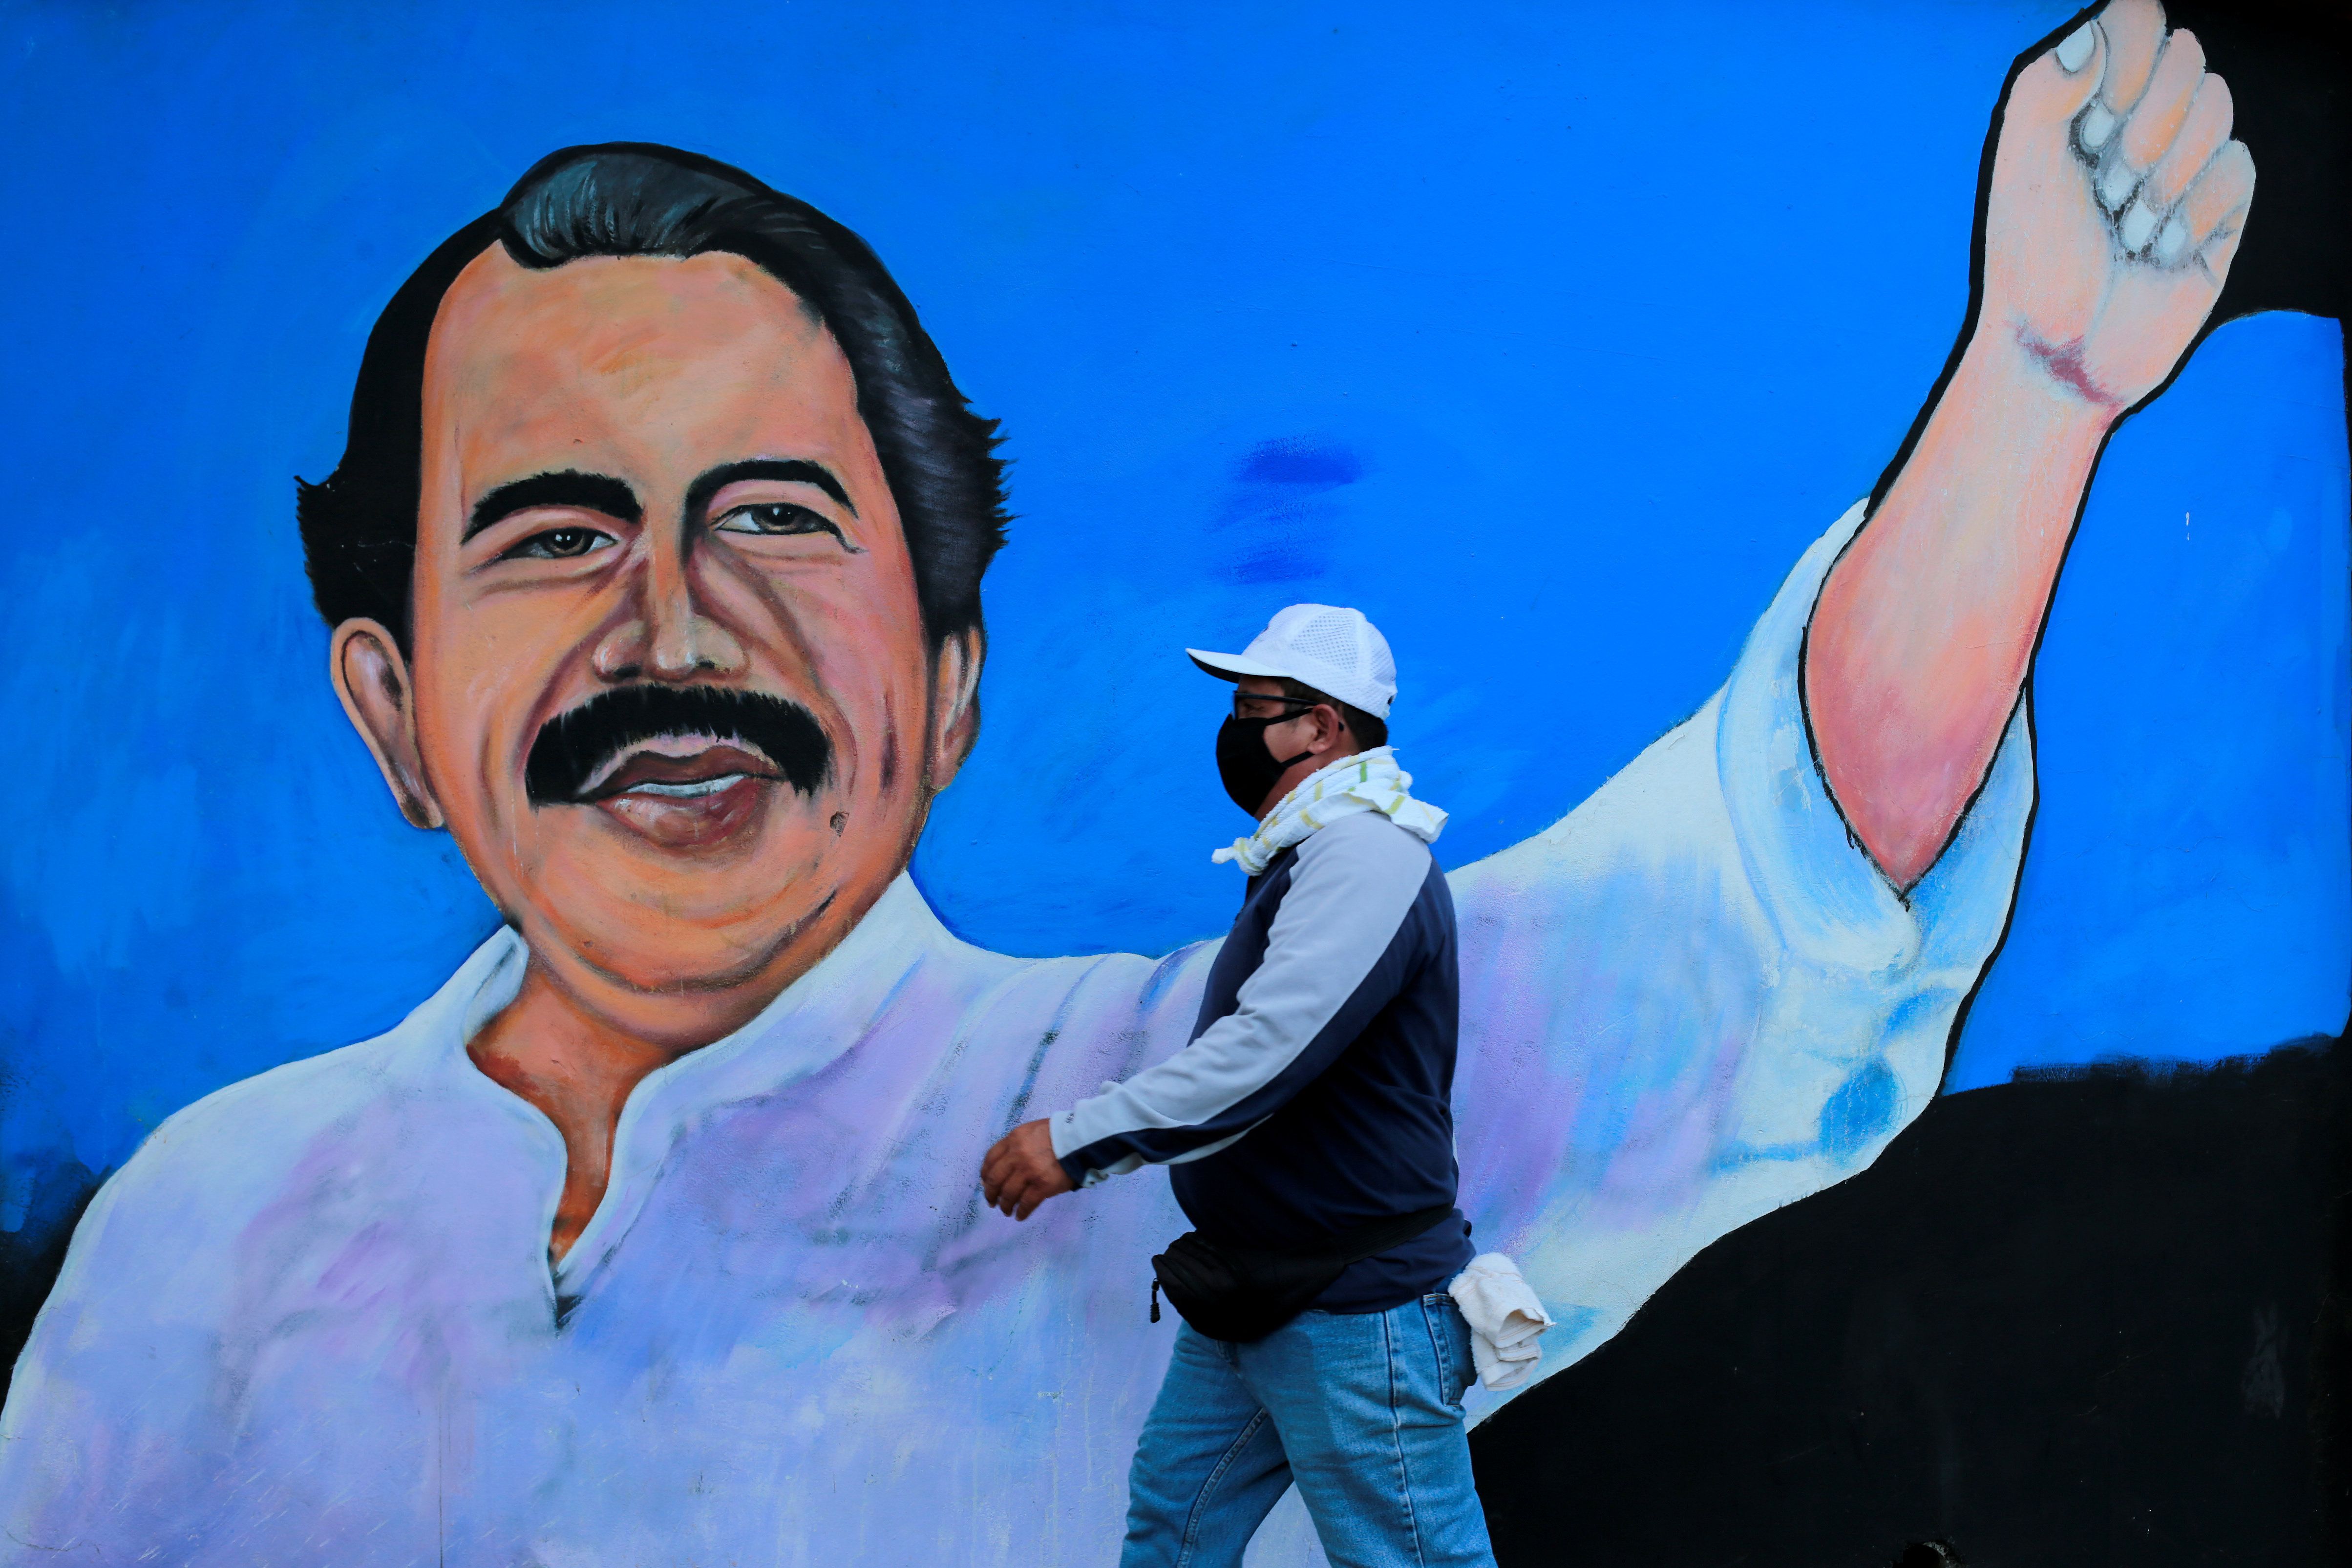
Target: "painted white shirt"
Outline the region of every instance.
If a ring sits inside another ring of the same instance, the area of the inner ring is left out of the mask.
[[[1160,1173],[1145,1171],[1051,1203],[1024,1226],[982,1208],[975,1172],[988,1144],[1018,1121],[1063,1109],[1184,1046],[1213,945],[1163,958],[1011,959],[957,942],[902,878],[835,952],[740,1031],[650,1076],[627,1102],[604,1202],[558,1269],[546,1258],[565,1153],[551,1123],[474,1068],[464,1044],[515,993],[524,952],[502,931],[394,1031],[226,1089],[169,1120],[95,1199],[19,1367],[0,1431],[0,1561],[268,1564],[1099,1564],[1116,1560],[1129,1458],[1176,1325],[1147,1321],[1148,1256],[1185,1227]],[[1752,637],[1727,688],[1548,832],[1452,876],[1465,956],[1457,1109],[1465,1207],[1480,1249],[1513,1253],[1556,1319],[1545,1365],[1556,1371],[1601,1342],[1697,1249],[1746,1221],[1863,1167],[1935,1093],[1951,1026],[2006,921],[2033,788],[2021,709],[1954,845],[1906,901],[1856,851],[1816,772],[1798,702],[1797,646],[1822,578],[1860,508],[1808,552]],[[1254,1562],[1312,1557],[1296,1524],[1261,1539]]]

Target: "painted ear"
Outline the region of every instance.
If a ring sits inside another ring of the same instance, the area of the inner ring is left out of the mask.
[[[929,787],[935,793],[948,787],[969,755],[979,731],[978,686],[985,654],[985,635],[977,626],[944,638],[934,658],[931,727],[928,771]]]
[[[439,828],[445,825],[445,814],[433,795],[422,763],[410,676],[396,640],[380,623],[357,617],[338,625],[330,645],[331,679],[347,715],[373,756],[405,820],[421,828]]]

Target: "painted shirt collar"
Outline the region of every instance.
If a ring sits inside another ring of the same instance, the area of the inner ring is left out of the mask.
[[[575,1293],[616,1242],[644,1202],[667,1152],[692,1121],[720,1107],[780,1089],[824,1070],[865,1036],[894,994],[922,964],[962,946],[946,931],[909,877],[902,872],[834,950],[782,991],[742,1027],[652,1072],[633,1089],[615,1130],[612,1169],[606,1194],[591,1222],[554,1271],[560,1293]],[[396,1058],[416,1073],[497,1100],[525,1123],[553,1161],[564,1158],[560,1135],[540,1110],[485,1076],[467,1054],[466,1045],[519,994],[529,950],[512,927],[502,927],[474,952],[444,986],[406,1018],[395,1033],[407,1037]]]

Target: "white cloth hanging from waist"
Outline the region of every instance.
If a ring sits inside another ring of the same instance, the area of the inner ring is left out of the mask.
[[[1488,1253],[1477,1256],[1448,1287],[1472,1332],[1473,1361],[1479,1379],[1488,1389],[1499,1391],[1516,1387],[1532,1375],[1540,1361],[1539,1334],[1555,1322],[1522,1276],[1514,1260],[1503,1254]]]

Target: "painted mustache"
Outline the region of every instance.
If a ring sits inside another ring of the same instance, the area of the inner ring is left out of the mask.
[[[660,737],[706,736],[719,742],[740,742],[757,751],[798,794],[810,795],[832,775],[832,744],[814,717],[802,705],[771,694],[700,686],[676,687],[633,685],[602,693],[547,721],[534,740],[526,761],[526,795],[534,806],[585,803],[589,784],[608,763],[646,742]]]

